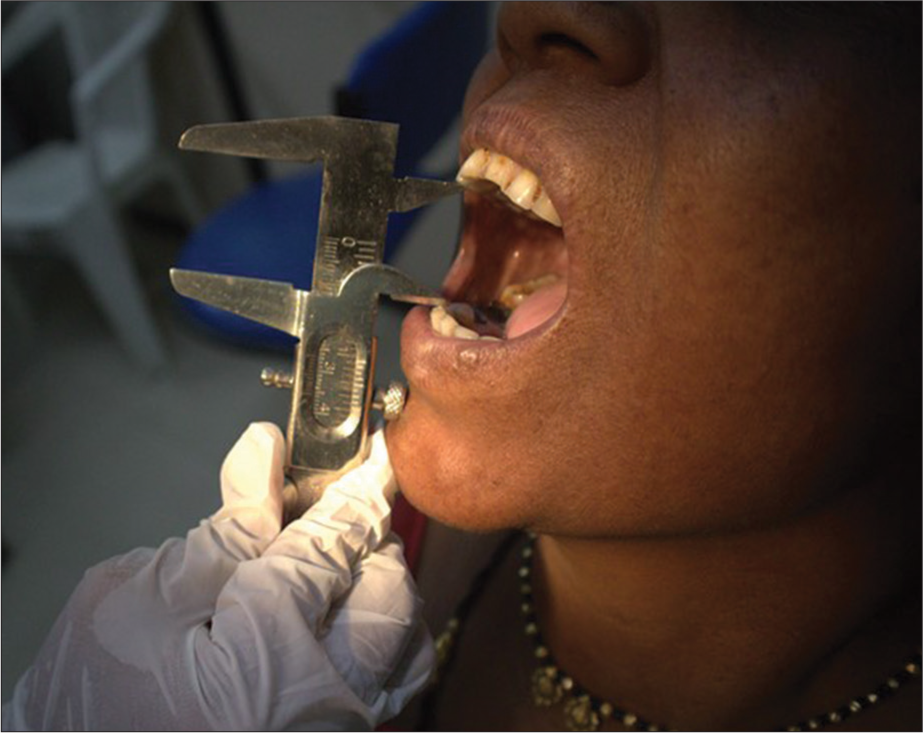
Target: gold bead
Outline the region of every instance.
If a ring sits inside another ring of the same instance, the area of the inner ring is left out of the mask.
[[[865,696],[865,700],[870,704],[875,705],[878,701],[878,695],[875,693],[870,693]]]
[[[532,605],[530,603],[526,602],[521,604],[521,609],[522,613],[527,614],[531,613],[533,609]]]
[[[647,726],[647,730],[655,733],[659,731],[660,729],[655,725],[652,724]]]
[[[913,662],[910,662],[905,665],[905,671],[914,676],[920,675],[920,666]]]
[[[563,695],[562,691],[555,681],[555,674],[556,670],[552,667],[542,667],[533,672],[532,681],[533,700],[537,706],[546,707],[558,703]]]
[[[574,683],[573,679],[568,676],[561,679],[561,684],[562,688],[566,691],[570,691],[573,687]]]
[[[887,686],[894,691],[900,687],[900,683],[895,677],[889,677],[886,682]]]
[[[849,708],[853,713],[857,713],[862,710],[862,705],[860,701],[854,698],[849,704]]]
[[[541,645],[535,648],[534,653],[535,657],[542,659],[546,658],[548,655],[548,649],[544,646]]]
[[[624,716],[622,721],[625,726],[631,728],[637,723],[637,716],[631,713],[626,713]]]
[[[611,717],[613,712],[613,708],[611,704],[607,702],[602,702],[599,707],[599,713],[602,717],[607,718]]]
[[[518,571],[518,573],[519,577],[524,578],[528,577],[530,574],[530,569],[527,567],[520,567]]]
[[[807,723],[809,729],[814,730],[816,730],[820,728],[820,722],[815,719],[810,719]]]
[[[592,704],[588,696],[584,695],[579,697],[570,699],[565,706],[565,723],[568,730],[577,731],[594,731],[598,730],[599,724],[599,717],[592,708]]]
[[[525,546],[522,551],[521,556],[525,559],[532,557],[533,553],[533,548],[530,546]]]
[[[529,583],[525,583],[520,586],[520,592],[523,594],[531,594],[532,592],[532,587]]]
[[[538,628],[536,624],[532,622],[525,625],[525,633],[530,636],[535,636],[538,632]]]
[[[828,721],[832,723],[838,723],[841,721],[841,717],[838,712],[834,711],[830,711],[827,716]]]
[[[458,630],[460,624],[457,618],[453,617],[448,621],[447,626],[447,630],[454,632]]]
[[[444,632],[439,635],[435,641],[435,649],[438,665],[441,666],[445,664],[450,656],[455,637],[450,632]]]

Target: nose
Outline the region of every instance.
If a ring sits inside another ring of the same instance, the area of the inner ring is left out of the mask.
[[[498,47],[502,60],[511,73],[534,69],[559,69],[568,73],[586,76],[606,85],[622,86],[630,84],[644,76],[650,65],[650,32],[640,10],[633,3],[613,2],[508,2],[503,5],[498,15]]]

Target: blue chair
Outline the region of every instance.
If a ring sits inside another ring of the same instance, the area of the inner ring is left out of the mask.
[[[486,48],[489,2],[429,2],[420,4],[360,54],[344,87],[337,91],[337,115],[400,123],[400,128],[395,176],[417,175],[420,162],[447,130],[459,112],[468,80]],[[305,290],[311,287],[317,221],[321,188],[320,168],[285,179],[263,182],[219,210],[188,238],[178,258],[176,267],[290,282]],[[290,349],[294,340],[283,333],[192,300],[181,299],[183,309],[202,327],[228,341],[251,347]],[[419,210],[390,216],[385,256],[391,258],[416,219]]]

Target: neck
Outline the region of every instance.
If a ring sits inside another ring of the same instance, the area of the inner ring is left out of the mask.
[[[906,494],[878,489],[849,492],[812,513],[771,528],[717,536],[664,539],[595,540],[542,536],[539,543],[535,597],[543,633],[560,665],[594,694],[662,725],[699,730],[785,726],[842,704],[852,696],[875,689],[919,645],[919,513],[907,509]]]

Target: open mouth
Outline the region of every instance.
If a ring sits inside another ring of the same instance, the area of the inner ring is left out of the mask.
[[[510,341],[534,331],[553,321],[563,308],[567,295],[568,260],[560,217],[542,182],[535,173],[503,154],[482,147],[470,154],[460,168],[457,179],[467,190],[465,198],[465,225],[460,251],[444,283],[449,306],[432,308],[429,322],[433,331],[441,337],[486,342]]]

